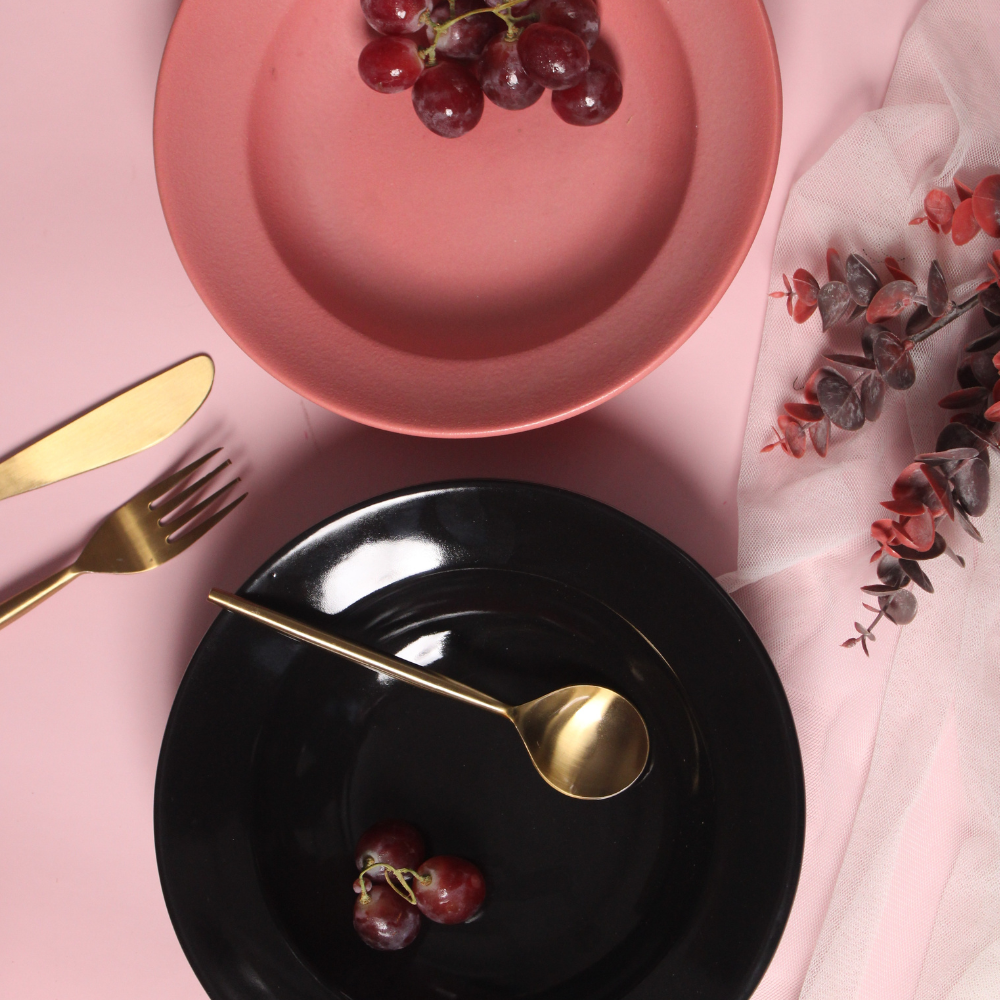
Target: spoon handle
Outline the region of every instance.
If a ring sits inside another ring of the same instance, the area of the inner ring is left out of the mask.
[[[209,601],[229,610],[267,625],[288,636],[340,655],[361,665],[428,691],[449,697],[509,718],[508,706],[470,687],[436,672],[417,668],[397,658],[385,655],[319,630],[233,594],[213,589],[208,596]]]

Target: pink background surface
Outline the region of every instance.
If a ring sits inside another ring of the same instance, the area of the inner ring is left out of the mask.
[[[770,0],[768,4],[784,78],[784,137],[774,193],[755,245],[731,288],[702,329],[656,372],[595,412],[521,436],[478,441],[432,441],[369,430],[308,404],[255,367],[217,326],[191,287],[172,248],[157,200],[151,149],[152,104],[158,63],[177,0],[41,0],[0,7],[0,454],[4,454],[103,397],[194,352],[208,351],[219,367],[215,389],[198,417],[170,441],[129,461],[5,502],[0,510],[0,593],[5,595],[70,559],[101,516],[181,458],[223,443],[251,492],[240,511],[182,558],[157,572],[133,578],[83,578],[0,635],[0,996],[28,1000],[204,997],[174,937],[160,894],[152,838],[153,782],[159,743],[176,685],[214,611],[202,598],[211,585],[234,588],[274,549],[321,517],[384,490],[446,477],[491,475],[530,479],[580,491],[616,506],[674,539],[715,574],[735,568],[737,475],[775,235],[789,186],[861,112],[880,105],[903,32],[920,0]],[[805,972],[807,948],[786,959],[777,995],[794,996]]]

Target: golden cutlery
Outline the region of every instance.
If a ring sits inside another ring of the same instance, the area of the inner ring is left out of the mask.
[[[214,364],[207,355],[200,355],[180,363],[107,401],[23,449],[0,464],[0,500],[115,462],[152,446],[174,433],[198,410],[211,390],[214,379]]]
[[[540,776],[559,792],[579,799],[601,799],[620,794],[641,775],[649,754],[649,740],[645,723],[636,708],[623,696],[600,686],[578,685],[563,688],[521,705],[509,706],[466,685],[435,672],[417,668],[399,659],[373,651],[309,626],[240,597],[213,588],[208,597],[213,603],[269,626],[286,635],[337,654],[366,667],[428,691],[450,697],[504,717],[514,724]]]
[[[241,480],[237,477],[210,496],[188,508],[182,506],[232,462],[226,460],[196,482],[176,494],[166,495],[222,449],[215,449],[184,468],[142,491],[107,517],[88,542],[78,559],[70,566],[0,605],[0,630],[79,576],[86,573],[130,574],[152,569],[168,561],[185,550],[229,514],[246,497],[245,493],[227,506],[195,525],[194,520]],[[177,516],[167,522],[167,515],[178,511]],[[185,533],[177,535],[185,526],[192,526]],[[154,507],[155,502],[165,497],[164,501]]]

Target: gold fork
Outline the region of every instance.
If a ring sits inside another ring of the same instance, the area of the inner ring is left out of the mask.
[[[228,459],[193,484],[154,506],[155,502],[165,496],[222,449],[215,449],[184,468],[142,491],[109,515],[93,535],[78,558],[73,564],[0,605],[0,630],[82,574],[89,573],[130,574],[152,569],[172,559],[208,532],[246,498],[246,493],[179,536],[178,532],[241,481],[237,477],[207,498],[185,510],[168,522],[166,516],[177,510],[231,463]]]

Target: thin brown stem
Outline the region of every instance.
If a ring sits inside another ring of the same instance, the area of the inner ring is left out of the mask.
[[[928,327],[909,338],[914,344],[919,343],[927,339],[935,333],[972,309],[979,302],[979,296],[978,293],[961,303],[955,305]]]

